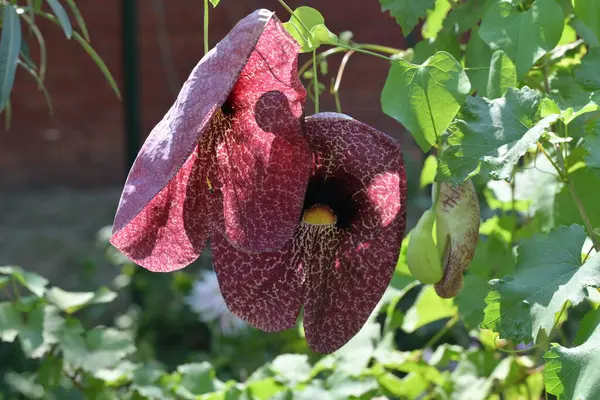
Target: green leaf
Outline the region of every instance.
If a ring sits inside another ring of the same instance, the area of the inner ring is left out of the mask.
[[[478,33],[478,29],[476,26],[471,32],[470,38],[467,44],[465,58],[465,64],[467,68],[467,73],[472,85],[472,90],[482,97],[487,93],[489,74],[490,62],[493,52],[487,44],[483,41]]]
[[[592,48],[582,60],[580,65],[576,67],[574,72],[577,82],[587,90],[590,91],[600,90],[600,78],[598,75],[598,71],[600,68],[600,48]]]
[[[440,52],[445,52],[451,54],[456,59],[461,59],[461,50],[457,35],[446,34],[443,32],[434,39],[422,40],[417,43],[413,49],[413,57],[409,61],[415,64],[423,64],[427,59]]]
[[[475,254],[465,278],[463,288],[454,300],[462,319],[467,326],[473,329],[478,328],[484,318],[485,299],[490,288],[488,281],[491,279],[500,277],[513,272],[515,263],[511,247],[494,235],[486,238],[481,238],[478,242]]]
[[[582,267],[580,253],[586,237],[584,227],[573,225],[569,227],[561,226],[547,235],[539,234],[526,240],[519,246],[516,270],[515,274],[501,279],[490,281],[492,288],[486,299],[485,317],[482,327],[499,333],[501,338],[506,338],[518,342],[536,341],[541,330],[549,335],[563,306],[569,301],[574,307],[583,301],[588,287],[600,287],[600,256],[592,256]]]
[[[404,60],[399,60],[392,63],[381,97],[382,106],[384,113],[402,123],[411,133],[423,151],[428,151],[438,138],[449,126],[470,91],[470,84],[467,76],[459,63],[449,54],[445,52],[439,52],[420,65],[412,64]]]
[[[46,294],[46,298],[68,314],[71,314],[89,305],[108,303],[113,301],[117,296],[117,294],[105,287],[102,287],[95,292],[68,292],[56,287],[52,287]]]
[[[490,65],[489,76],[487,87],[487,98],[494,99],[502,97],[509,88],[513,88],[517,86],[517,79],[515,66],[508,56],[500,49],[493,54]]]
[[[449,128],[448,147],[443,153],[439,161],[438,175],[436,179],[460,183],[478,173],[496,179],[506,179],[510,177],[516,163],[553,123],[558,119],[560,115],[550,115],[539,121],[536,119],[541,97],[535,90],[525,87],[521,89],[509,89],[503,98],[491,100],[479,97],[468,97],[454,124]]]
[[[181,375],[181,383],[176,392],[180,397],[195,399],[195,396],[211,392],[215,390],[214,381],[216,373],[212,365],[206,361],[201,363],[186,364],[178,367],[177,370]]]
[[[284,354],[276,357],[272,362],[271,369],[286,383],[292,386],[296,386],[297,384],[308,380],[311,374],[311,368],[308,362],[308,356],[300,354]]]
[[[10,5],[4,5],[2,8],[2,27],[0,41],[0,112],[4,109],[9,101],[11,91],[13,86],[21,44],[21,30],[20,19],[16,11],[16,8]]]
[[[561,400],[582,399],[595,399],[600,398],[600,371],[597,366],[600,359],[600,326],[597,326],[586,342],[574,348],[568,348],[555,344],[544,356],[546,363],[543,373],[546,390]]]
[[[296,40],[301,46],[301,53],[310,52],[318,48],[322,44],[336,44],[338,40],[336,35],[329,31],[325,25],[325,21],[321,13],[317,10],[310,7],[302,6],[293,11],[293,15],[290,19],[290,21],[283,24],[285,28]]]
[[[52,389],[57,387],[60,383],[62,376],[63,363],[61,357],[53,356],[48,356],[43,359],[39,368],[38,373],[38,380],[41,385],[46,389]]]
[[[335,352],[337,369],[351,376],[359,376],[369,364],[373,356],[375,349],[375,344],[381,340],[381,325],[373,320],[377,317],[377,309],[371,315],[369,320],[353,338],[341,348]]]
[[[445,318],[448,318],[456,315],[457,311],[452,299],[445,299],[438,296],[435,291],[433,285],[426,285],[419,294],[414,304],[407,312],[403,322],[402,329],[410,334],[426,324]]]
[[[2,302],[0,305],[0,340],[6,342],[13,342],[19,333],[21,325],[21,315],[14,305],[9,302]]]
[[[600,227],[600,210],[597,206],[600,195],[600,179],[592,172],[587,168],[581,168],[570,174],[570,178],[577,194],[580,199],[593,227]],[[568,185],[565,185],[557,195],[555,201],[555,217],[557,225],[576,223],[583,225],[585,224],[579,212]]]
[[[442,28],[444,20],[448,12],[451,8],[451,5],[448,0],[435,0],[435,6],[433,10],[427,10],[426,14],[427,14],[422,30],[422,34],[423,38],[428,39],[435,39]]]
[[[585,162],[590,170],[600,179],[600,121],[596,119],[590,129],[586,130],[583,147],[589,153],[585,158]]]
[[[554,48],[560,40],[562,34],[564,15],[561,7],[553,0],[536,0],[528,11],[520,13],[510,1],[501,1],[493,5],[484,16],[478,33],[493,50],[502,50],[514,61],[519,79],[523,77],[535,63],[539,59]]]
[[[220,0],[209,0],[213,6],[214,7],[216,7],[220,2]]]
[[[46,285],[48,284],[48,280],[39,275],[35,273],[28,272],[16,266],[7,266],[3,267],[0,267],[0,275],[8,275],[15,279],[22,285],[28,289],[34,294],[39,297],[43,297],[46,290]]]
[[[72,35],[72,27],[68,16],[66,12],[58,0],[46,0],[52,10],[52,11],[57,18],[67,38],[70,39]]]
[[[79,321],[71,318],[69,318],[61,329],[56,332],[57,338],[63,352],[65,362],[69,363],[73,368],[80,368],[89,372],[94,372],[114,366],[122,359],[135,351],[135,346],[130,334],[111,328],[96,328],[86,332]]]
[[[86,23],[77,6],[75,2],[75,0],[65,0],[69,6],[81,30],[82,34],[86,41],[90,42],[90,38]],[[218,3],[219,0],[212,0],[210,1],[215,1]],[[216,6],[216,4],[212,5]]]
[[[428,185],[432,184],[435,180],[435,176],[437,169],[438,163],[437,159],[435,155],[429,155],[425,160],[421,173],[420,178],[420,188],[424,188]]]
[[[454,4],[452,11],[449,13],[444,22],[444,26],[449,28],[459,34],[475,28],[475,27],[483,16],[495,1],[490,0],[485,0],[481,1],[467,1]],[[471,37],[478,36],[475,31],[471,31]]]
[[[379,0],[382,8],[382,12],[389,11],[392,16],[396,18],[397,23],[401,26],[404,37],[408,36],[421,18],[425,17],[427,10],[433,9],[435,4],[435,0],[421,0],[417,1],[411,0]]]
[[[600,309],[590,311],[585,315],[581,321],[575,338],[573,342],[576,345],[581,345],[585,343],[592,335],[600,323]]]
[[[596,40],[600,42],[600,4],[595,0],[573,0],[573,7],[575,14],[595,36]],[[590,45],[594,45],[592,42]]]

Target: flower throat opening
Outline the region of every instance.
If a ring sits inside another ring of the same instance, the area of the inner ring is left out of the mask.
[[[314,225],[334,225],[339,228],[349,228],[351,224],[358,212],[358,205],[354,195],[357,187],[355,180],[348,176],[332,177],[328,177],[312,176],[309,181],[304,202],[302,222]]]

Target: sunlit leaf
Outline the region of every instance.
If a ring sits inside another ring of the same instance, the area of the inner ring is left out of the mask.
[[[510,177],[516,163],[553,123],[558,119],[560,115],[550,115],[540,120],[536,119],[541,98],[537,92],[527,87],[520,89],[510,88],[504,97],[492,101],[479,97],[468,97],[455,122],[449,129],[448,146],[440,158],[437,179],[459,183],[478,173],[496,179],[506,179]]]
[[[515,66],[508,56],[503,51],[499,50],[493,54],[491,59],[487,89],[487,98],[494,99],[502,97],[509,88],[513,88],[517,86],[517,78]]]
[[[470,84],[467,76],[461,66],[449,53],[439,52],[420,65],[416,65],[403,60],[393,62],[381,96],[381,102],[384,113],[394,118],[404,125],[413,136],[423,151],[427,151],[437,142],[437,138],[447,129],[470,91]]]

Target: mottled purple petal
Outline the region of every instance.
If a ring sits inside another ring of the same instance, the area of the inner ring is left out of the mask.
[[[362,327],[382,296],[392,277],[400,249],[405,227],[406,199],[406,180],[401,148],[393,139],[364,124],[340,114],[324,113],[307,118],[305,128],[309,141],[319,163],[314,174],[322,179],[343,178],[349,181],[352,199],[356,204],[356,215],[349,227],[324,233],[312,253],[311,263],[304,285],[304,323],[307,342],[313,350],[323,353],[335,351],[353,337]]]
[[[295,222],[299,217],[308,174],[309,152],[299,124],[306,94],[295,73],[298,47],[271,12],[259,10],[239,22],[227,36],[199,62],[184,85],[174,105],[154,129],[144,144],[129,174],[116,215],[111,242],[135,262],[153,271],[170,271],[184,267],[196,259],[213,230],[225,231],[236,246],[252,250],[281,247],[292,235]],[[265,230],[273,224],[280,227],[270,236]],[[288,188],[283,182],[292,183]],[[297,165],[308,166],[304,170]]]
[[[301,261],[296,258],[290,246],[288,251],[264,253],[247,253],[235,248],[220,234],[214,234],[211,240],[214,268],[217,275],[221,292],[229,310],[235,315],[249,323],[253,326],[268,332],[285,330],[295,326],[302,299],[302,282],[304,273]]]
[[[248,251],[268,251],[281,249],[292,237],[301,214],[303,201],[311,165],[310,151],[301,126],[301,120],[306,93],[297,75],[297,56],[300,46],[274,18],[267,25],[227,102],[231,110],[231,129],[219,145],[217,153],[222,187],[225,221],[224,232],[234,245]]]
[[[313,151],[314,165],[305,200],[305,208],[324,199],[339,219],[336,225],[313,225],[302,222],[298,225],[294,238],[285,249],[278,252],[252,254],[239,251],[222,238],[214,238],[213,247],[214,264],[226,302],[232,312],[258,328],[269,331],[285,329],[293,326],[300,303],[304,303],[304,325],[308,344],[315,352],[328,353],[335,351],[348,341],[359,331],[382,296],[392,276],[400,249],[405,227],[406,201],[406,180],[401,149],[394,140],[366,125],[340,114],[320,114],[306,119],[305,130]],[[325,192],[334,189],[334,194],[343,191],[342,198],[330,197]]]

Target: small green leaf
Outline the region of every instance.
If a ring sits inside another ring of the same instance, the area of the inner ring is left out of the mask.
[[[43,359],[39,368],[38,373],[38,381],[45,389],[50,390],[55,388],[59,385],[62,378],[63,366],[62,358],[55,356],[48,356]]]
[[[483,40],[478,33],[478,29],[476,26],[471,32],[470,38],[467,44],[465,58],[465,64],[467,68],[467,73],[472,85],[472,90],[477,92],[478,95],[482,97],[487,93],[489,74],[490,62],[493,52],[487,44]]]
[[[90,38],[85,21],[78,8],[75,2],[75,0],[65,0],[69,6],[81,30],[82,34],[86,41],[90,42]],[[218,3],[219,0],[212,0],[210,1],[215,1]]]
[[[595,36],[596,41],[600,41],[600,4],[595,0],[573,0],[573,9],[576,15]],[[588,43],[591,45],[596,45],[593,43]]]
[[[2,302],[0,305],[0,340],[6,342],[13,342],[17,336],[19,332],[21,325],[21,315],[14,305],[9,302]]]
[[[22,285],[28,289],[34,294],[39,297],[43,297],[46,290],[46,285],[48,284],[48,280],[39,275],[35,273],[28,272],[16,266],[7,266],[3,267],[0,267],[0,275],[10,275],[15,279]]]
[[[68,314],[71,314],[89,305],[96,304],[108,303],[112,301],[116,298],[117,294],[105,287],[102,287],[95,292],[68,292],[56,287],[52,287],[46,294],[46,298]]]
[[[421,0],[417,1],[411,0],[379,0],[382,8],[382,12],[389,11],[392,16],[396,18],[397,23],[401,26],[404,37],[408,36],[421,18],[425,17],[427,10],[433,9],[435,5],[435,0]]]
[[[437,138],[448,128],[471,89],[468,78],[461,66],[451,55],[445,52],[439,52],[420,65],[416,65],[403,60],[399,60],[392,63],[381,97],[382,106],[384,113],[402,123],[411,133],[423,151],[427,151],[437,142]]]
[[[585,343],[592,335],[600,323],[600,309],[590,311],[585,315],[581,321],[575,338],[573,342],[576,345],[581,345]]]
[[[433,10],[427,10],[427,16],[424,24],[422,30],[422,34],[423,38],[428,39],[435,39],[442,28],[444,20],[447,14],[451,7],[449,0],[435,0],[435,6]]]
[[[309,52],[318,48],[322,43],[329,44],[336,44],[338,40],[336,35],[332,34],[325,25],[325,21],[321,13],[317,10],[310,7],[302,6],[293,11],[293,15],[290,19],[290,21],[283,24],[285,28],[298,42],[301,46],[301,53]]]
[[[196,396],[212,392],[215,388],[213,381],[215,378],[215,371],[212,365],[206,361],[201,363],[197,363],[180,365],[177,369],[182,378],[181,383],[177,390],[177,394],[182,397],[194,399]]]
[[[428,185],[432,184],[435,180],[435,177],[438,165],[437,157],[434,155],[429,155],[425,160],[421,173],[420,178],[420,188],[424,188]]]
[[[2,25],[0,41],[0,112],[6,107],[9,101],[11,91],[13,86],[21,44],[21,30],[20,19],[14,6],[5,4],[2,8]]]
[[[487,98],[494,99],[502,97],[509,88],[513,88],[517,86],[517,76],[515,67],[513,63],[507,55],[502,50],[498,50],[493,54],[490,65],[489,76],[487,87]]]
[[[271,368],[275,374],[276,374],[286,383],[293,387],[299,383],[307,381],[311,374],[311,368],[308,362],[308,356],[299,354],[284,354],[276,357],[272,362]]]
[[[220,0],[209,0],[213,6],[214,7],[216,7],[220,2]]]
[[[522,342],[536,341],[541,330],[549,335],[563,306],[568,302],[575,307],[584,300],[587,288],[600,286],[600,255],[589,258],[585,264],[581,265],[581,252],[586,236],[584,228],[576,224],[569,227],[561,226],[547,235],[539,234],[525,241],[519,246],[516,270],[514,275],[490,281],[492,288],[486,299],[485,317],[482,327],[499,333],[501,338],[510,339],[517,343]]]
[[[588,339],[582,344],[576,347],[568,348],[555,344],[544,356],[546,363],[543,373],[546,390],[561,400],[582,399],[595,399],[600,398],[600,370],[596,367],[600,361],[600,325],[598,325]]]
[[[588,130],[587,128],[584,138],[584,142],[583,147],[589,153],[585,158],[585,162],[590,170],[600,179],[600,120],[595,120]]]
[[[508,179],[518,161],[528,150],[559,117],[559,115],[550,115],[538,121],[537,116],[541,98],[538,92],[527,87],[520,89],[510,88],[504,97],[490,101],[480,97],[469,97],[454,123],[449,129],[448,146],[440,158],[437,179],[459,183],[479,173],[484,176],[489,176],[493,179]]]
[[[435,291],[433,285],[426,285],[419,294],[413,306],[408,310],[404,319],[402,329],[407,332],[410,333],[429,323],[456,315],[457,311],[452,299],[445,299],[438,296]]]
[[[501,1],[493,5],[484,16],[478,33],[493,50],[502,50],[514,61],[519,79],[525,75],[538,59],[553,49],[561,38],[563,26],[564,14],[560,5],[554,0],[536,0],[528,11],[519,12],[514,4],[509,1]]]
[[[58,0],[46,0],[52,10],[52,11],[58,20],[67,38],[70,39],[72,35],[72,27],[68,16],[66,12]]]

